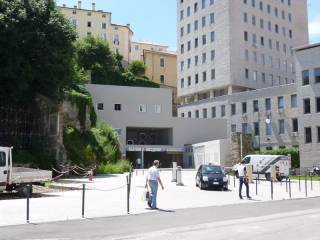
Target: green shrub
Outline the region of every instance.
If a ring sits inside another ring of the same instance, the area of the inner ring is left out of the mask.
[[[97,173],[100,174],[121,174],[127,172],[129,172],[132,167],[130,161],[126,160],[120,160],[115,163],[112,163],[102,164],[97,167]]]
[[[276,148],[278,149],[268,150],[263,150],[259,152],[258,150],[256,153],[257,154],[275,155],[286,155],[291,154],[291,164],[292,168],[298,168],[300,167],[300,163],[299,148]]]
[[[72,127],[66,127],[64,130],[64,145],[66,149],[67,153],[67,158],[74,164],[85,167],[96,165],[105,165],[109,163],[115,163],[119,159],[121,155],[120,148],[118,140],[118,136],[116,132],[108,124],[102,124],[98,127],[92,128],[88,131],[82,132]]]

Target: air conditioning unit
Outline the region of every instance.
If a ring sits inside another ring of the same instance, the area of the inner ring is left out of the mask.
[[[127,145],[134,145],[134,141],[132,140],[127,140]]]
[[[292,134],[292,137],[298,137],[299,133],[298,135],[298,132],[292,132],[291,136]]]

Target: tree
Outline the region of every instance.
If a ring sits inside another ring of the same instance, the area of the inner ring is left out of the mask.
[[[16,103],[32,101],[36,94],[42,94],[54,100],[61,100],[63,96],[64,90],[71,86],[75,79],[74,54],[74,42],[77,36],[75,31],[68,20],[57,10],[54,0],[0,0],[0,83],[0,101],[12,104]]]
[[[145,64],[144,63],[144,62],[136,60],[137,61],[133,61],[129,64],[128,68],[128,72],[129,71],[136,76],[140,76],[140,77],[145,75],[146,69],[147,68]]]

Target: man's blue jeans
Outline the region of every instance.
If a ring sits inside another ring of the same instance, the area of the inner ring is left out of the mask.
[[[154,180],[149,180],[150,191],[148,203],[150,204],[153,209],[157,207],[157,195],[158,185],[158,181]]]

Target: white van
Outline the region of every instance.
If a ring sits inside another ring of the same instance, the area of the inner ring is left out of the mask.
[[[263,178],[264,177],[268,180],[270,180],[271,174],[271,166],[274,165],[276,166],[276,176],[278,181],[280,181],[284,178],[288,177],[290,172],[291,164],[291,158],[290,156],[280,155],[248,155],[243,158],[245,162],[245,164],[249,164],[253,166],[253,174],[256,178],[259,174],[259,178]],[[237,175],[237,164],[233,168]]]

